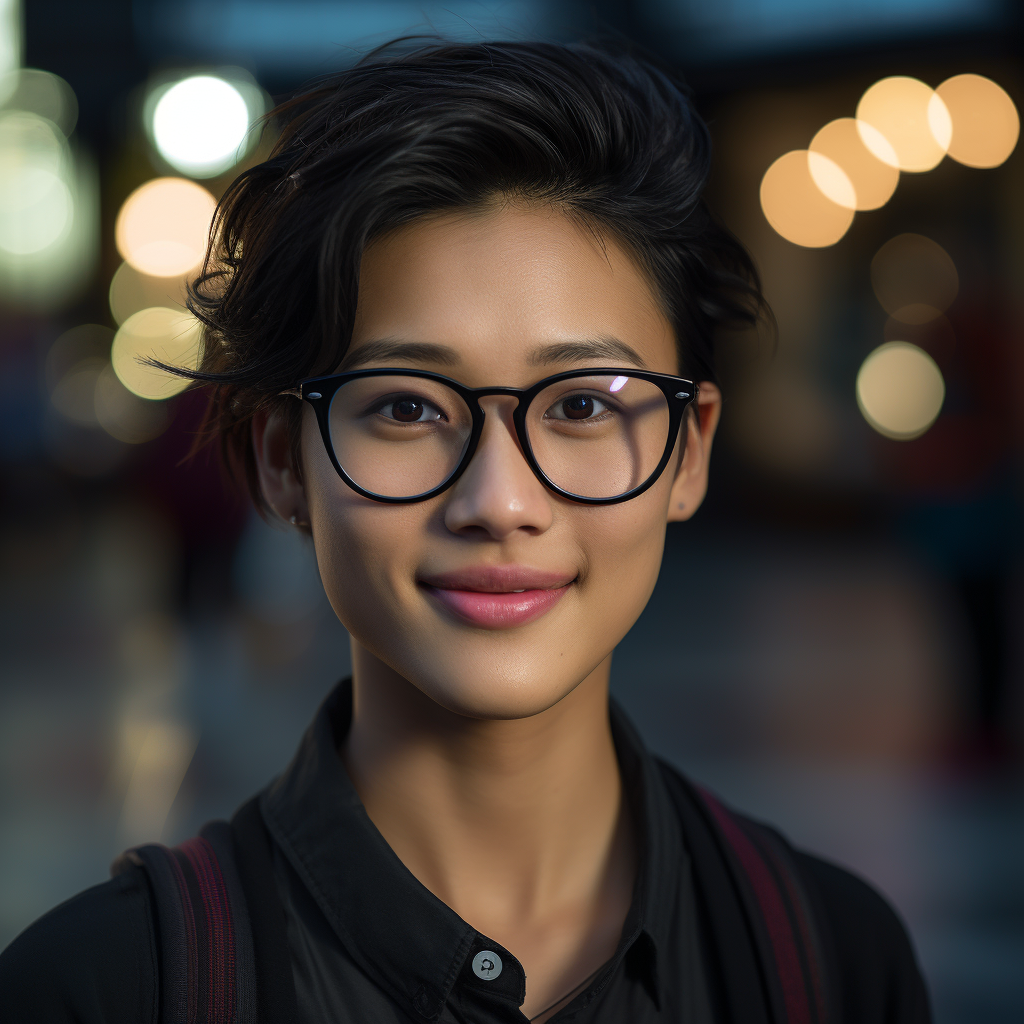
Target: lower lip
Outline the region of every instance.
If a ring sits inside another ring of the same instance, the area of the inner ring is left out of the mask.
[[[495,593],[437,588],[424,584],[424,589],[447,609],[464,621],[481,628],[498,630],[518,626],[537,619],[557,604],[569,588],[570,584],[558,588],[527,590],[520,593]]]

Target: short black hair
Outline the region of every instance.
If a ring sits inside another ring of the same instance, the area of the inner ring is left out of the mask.
[[[425,43],[383,46],[354,66],[315,84],[271,113],[282,131],[269,159],[241,173],[221,199],[204,270],[190,288],[189,306],[204,325],[203,355],[194,379],[213,385],[206,432],[219,438],[227,463],[246,483],[259,509],[264,510],[251,442],[251,417],[273,403],[289,402],[297,470],[300,403],[278,395],[304,378],[334,371],[348,347],[354,318],[361,256],[370,240],[428,213],[481,206],[509,198],[552,205],[615,238],[646,272],[675,331],[684,375],[715,380],[714,339],[721,325],[753,325],[766,310],[756,270],[746,250],[711,214],[702,196],[710,168],[711,140],[683,85],[664,69],[623,47],[535,42]]]

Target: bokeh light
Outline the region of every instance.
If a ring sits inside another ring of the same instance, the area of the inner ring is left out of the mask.
[[[0,297],[10,306],[50,313],[80,293],[94,271],[99,239],[98,184],[92,160],[78,146],[73,151],[67,138],[76,124],[78,108],[74,93],[62,78],[37,69],[16,69],[0,75],[0,97],[6,105],[0,110]]]
[[[957,271],[952,259],[939,244],[924,236],[907,232],[889,240],[877,252],[871,262],[871,282],[879,303],[894,319],[910,324],[920,324],[930,321],[948,308],[956,297],[959,285]]]
[[[1014,150],[1019,136],[1020,124],[1018,112],[1010,96],[994,81],[976,74],[961,74],[947,80],[937,87],[936,92],[949,110],[952,124],[952,132],[948,153],[952,158],[965,165],[978,168],[991,168],[1001,165]]]
[[[21,9],[21,4],[16,0],[0,0],[0,103],[4,102],[8,94],[5,90],[14,86],[7,75],[18,68],[22,60],[23,39]]]
[[[165,177],[150,181],[135,190],[125,201],[118,215],[115,230],[115,240],[121,256],[138,271],[151,276],[168,277],[185,274],[199,264],[205,253],[211,224],[216,205],[213,196],[202,186],[181,178]]]
[[[59,336],[51,346],[47,354],[45,365],[45,374],[47,386],[52,393],[62,379],[79,365],[87,361],[98,361],[102,364],[108,360],[114,332],[108,327],[97,324],[85,323],[70,329]]]
[[[854,216],[853,208],[834,202],[820,189],[811,171],[811,155],[819,162],[819,175],[838,191],[845,176],[841,169],[825,156],[797,149],[783,155],[768,168],[761,182],[760,193],[761,206],[767,220],[781,236],[798,245],[815,248],[829,246],[839,241],[849,228]],[[853,190],[847,178],[848,195],[852,196]]]
[[[67,183],[69,158],[63,136],[51,121],[27,111],[8,111],[0,115],[0,249],[13,256],[25,256],[42,252],[58,245],[70,233],[74,216],[74,201]]]
[[[934,360],[920,348],[904,341],[891,341],[877,348],[864,360],[857,377],[856,392],[858,405],[867,422],[878,432],[891,439],[910,440],[923,434],[938,417],[945,395],[945,385],[940,371]]]
[[[897,187],[899,177],[898,162],[895,152],[883,135],[869,124],[860,124],[853,118],[840,118],[824,126],[814,137],[809,148],[811,157],[820,154],[843,170],[854,192],[853,208],[860,210],[871,210],[879,208],[887,202]],[[828,178],[821,173],[822,161],[811,161],[812,177],[825,194],[835,202],[844,205],[842,188],[830,190]],[[875,156],[875,151],[887,152],[888,159],[884,161]],[[873,139],[873,148],[869,148],[864,141],[865,135]]]
[[[865,146],[880,160],[891,163],[895,152],[896,164],[902,171],[921,172],[934,168],[942,159],[949,145],[952,128],[948,110],[935,91],[919,80],[903,76],[884,78],[866,90],[857,105],[856,120],[870,126],[883,136],[888,145],[881,145],[876,134],[862,129],[860,133]]]
[[[164,88],[153,106],[150,130],[156,149],[169,164],[179,171],[194,177],[212,177],[230,168],[242,155],[251,119],[254,115],[238,87],[222,78],[210,75],[195,75]]]
[[[807,153],[808,166],[813,180],[822,193],[833,202],[852,210],[857,209],[857,198],[852,182],[842,167],[828,156],[809,149]]]
[[[28,68],[11,71],[0,80],[0,98],[6,107],[39,115],[56,125],[65,137],[70,136],[76,125],[78,116],[78,101],[67,81],[52,73],[44,70]]]
[[[169,418],[166,405],[139,397],[127,389],[118,378],[110,362],[106,362],[96,377],[93,395],[95,420],[111,437],[128,444],[140,444],[153,439],[163,432],[168,424]]]
[[[156,277],[143,274],[124,261],[113,276],[109,291],[110,310],[115,321],[119,326],[136,312],[149,307],[161,306],[181,311],[185,310],[187,276],[182,275],[171,277]]]
[[[51,391],[51,401],[54,408],[66,419],[80,426],[92,427],[97,425],[95,406],[95,394],[97,381],[107,361],[97,356],[81,360],[63,374],[56,382]]]
[[[130,392],[144,399],[165,399],[184,390],[190,381],[150,365],[145,360],[153,359],[169,365],[192,369],[197,366],[201,339],[201,324],[190,314],[163,307],[152,307],[138,312],[128,318],[116,333],[111,351],[111,359],[116,376]]]

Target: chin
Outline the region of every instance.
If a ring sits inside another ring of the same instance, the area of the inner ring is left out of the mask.
[[[539,665],[529,659],[504,658],[492,655],[484,661],[475,658],[453,659],[449,656],[440,660],[444,667],[442,672],[436,671],[436,666],[417,665],[402,674],[430,699],[454,714],[482,720],[513,720],[529,718],[548,710],[569,694],[597,666],[577,666],[576,672],[567,666],[556,675],[551,672],[549,659]]]

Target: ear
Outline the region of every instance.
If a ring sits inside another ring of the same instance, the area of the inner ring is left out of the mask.
[[[686,445],[678,467],[672,489],[667,518],[669,522],[687,520],[693,515],[704,499],[707,490],[709,461],[712,444],[721,413],[722,396],[719,388],[711,381],[700,382],[697,413],[694,417],[687,409],[686,426]]]
[[[269,505],[278,516],[289,523],[294,515],[297,524],[308,525],[309,517],[304,488],[294,463],[288,419],[280,410],[257,412],[252,421],[252,440],[260,487]]]

